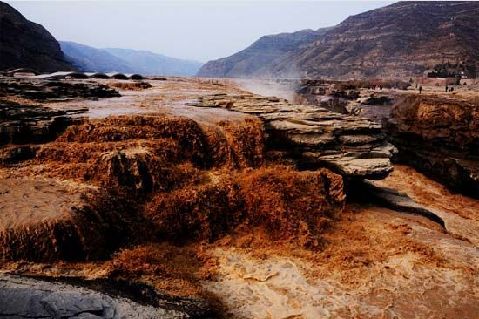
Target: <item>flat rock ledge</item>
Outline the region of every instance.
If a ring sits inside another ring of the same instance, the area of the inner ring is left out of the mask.
[[[251,114],[259,117],[263,122],[267,135],[267,145],[269,150],[282,152],[300,168],[310,169],[325,166],[349,178],[372,179],[384,179],[393,169],[390,159],[396,151],[395,147],[387,142],[379,124],[367,119],[332,112],[319,106],[290,104],[287,100],[273,97],[264,97],[252,94],[233,95],[221,94],[200,97],[197,102],[191,104],[200,107],[221,107],[233,111]]]

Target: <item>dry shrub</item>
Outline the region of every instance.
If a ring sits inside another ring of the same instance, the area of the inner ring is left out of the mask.
[[[115,82],[109,85],[115,87],[121,90],[138,91],[139,91],[153,87],[150,83],[142,81],[131,81],[127,82]]]
[[[241,225],[264,227],[272,239],[285,240],[294,238],[303,246],[316,247],[320,244],[319,235],[327,226],[329,221],[342,210],[344,203],[343,183],[341,177],[325,169],[313,172],[298,172],[284,166],[273,166],[236,173],[232,176],[224,171],[214,176],[211,181],[198,186],[188,187],[169,193],[158,194],[145,208],[146,218],[152,221],[159,237],[177,241],[199,239],[213,240]]]

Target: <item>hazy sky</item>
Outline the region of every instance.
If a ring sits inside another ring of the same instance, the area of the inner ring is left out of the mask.
[[[384,6],[392,2],[378,1],[287,1],[283,0],[255,1],[206,1],[194,0],[172,1],[38,1],[7,1],[29,20],[43,25],[59,40],[68,40],[96,47],[117,47],[152,51],[175,57],[192,59],[204,62],[208,60],[228,56],[246,47],[263,35],[295,31],[303,29],[316,29],[337,24],[347,17],[364,11]]]

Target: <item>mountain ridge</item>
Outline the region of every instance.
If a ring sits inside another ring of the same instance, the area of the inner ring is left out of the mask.
[[[295,75],[300,77],[365,78],[377,77],[402,78],[418,75],[427,69],[446,61],[466,65],[471,71],[476,65],[479,54],[479,35],[475,30],[479,30],[479,3],[471,2],[398,2],[387,6],[348,17],[344,21],[300,46],[285,53],[280,53],[273,63],[255,68],[255,62],[260,56],[249,56],[247,60],[235,61],[235,55],[219,60],[209,61],[199,71],[198,76],[215,77],[284,77]],[[224,67],[226,64],[234,72],[230,72]]]
[[[30,68],[44,72],[48,72],[62,70],[70,70],[74,69],[72,65],[66,61],[59,44],[55,38],[41,25],[30,21],[14,8],[6,3],[0,1],[0,70],[19,68]]]
[[[105,48],[101,49],[70,41],[59,41],[62,48],[69,59],[83,71],[107,72],[116,71],[128,73],[139,73],[149,75],[190,76],[196,74],[202,63],[193,61],[175,58],[149,51],[118,48]]]

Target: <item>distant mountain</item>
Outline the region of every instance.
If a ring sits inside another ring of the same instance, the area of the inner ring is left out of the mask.
[[[111,54],[127,62],[134,67],[135,72],[154,75],[167,75],[188,76],[195,75],[198,71],[202,64],[202,63],[195,61],[174,58],[155,53],[148,51],[141,51],[126,49],[110,48],[105,50]]]
[[[61,48],[65,54],[67,60],[68,60],[79,69],[83,71],[108,72],[117,71],[127,73],[134,73],[134,68],[125,61],[115,56],[104,50],[98,49],[88,46],[80,44],[74,42],[60,41]]]
[[[139,73],[149,75],[164,75],[187,76],[195,75],[201,65],[199,62],[192,61],[173,58],[147,51],[139,51],[127,49],[119,49],[115,48],[107,49],[99,49],[81,44],[63,41],[60,42],[62,49],[69,60],[80,69],[84,71],[91,71],[104,72],[117,71],[127,73]]]
[[[42,25],[31,22],[8,4],[0,2],[0,70],[15,68],[30,68],[46,72],[62,70],[72,70],[73,66],[65,60],[59,44],[56,40]]]
[[[479,2],[400,2],[388,6],[349,17],[341,23],[327,31],[300,44],[276,58],[273,63],[265,63],[262,51],[251,51],[247,59],[237,60],[238,53],[228,58],[209,62],[200,69],[199,76],[228,76],[233,77],[256,76],[265,76],[286,77],[293,74],[311,77],[357,78],[378,77],[407,77],[419,74],[429,68],[449,62],[473,73],[479,60]]]
[[[291,33],[283,33],[272,35],[264,36],[245,49],[229,57],[211,61],[202,66],[198,74],[199,76],[218,77],[243,77],[266,76],[271,75],[275,65],[280,63],[289,54],[310,43],[328,31],[331,28],[324,28],[316,31],[310,30],[304,30]]]

